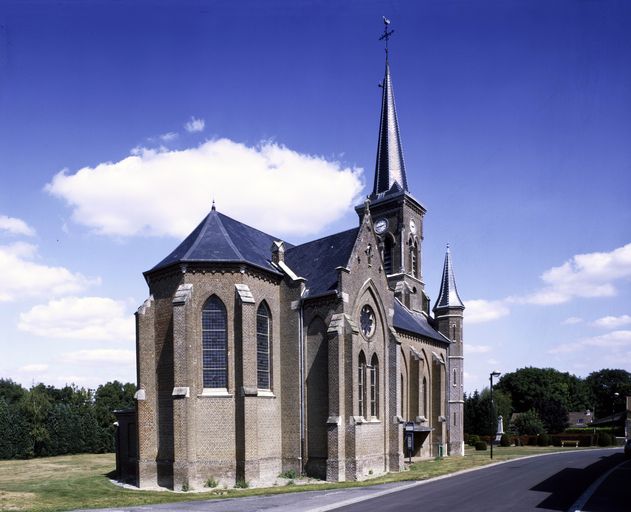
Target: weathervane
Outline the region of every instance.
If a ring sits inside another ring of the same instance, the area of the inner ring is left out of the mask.
[[[383,35],[378,39],[381,40],[385,40],[385,45],[386,59],[388,56],[388,41],[394,32],[394,30],[388,30],[388,26],[390,25],[390,20],[383,16],[384,26],[384,31]]]

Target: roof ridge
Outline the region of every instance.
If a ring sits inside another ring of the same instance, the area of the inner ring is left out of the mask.
[[[350,228],[346,230],[335,233],[321,237],[317,239],[307,241],[301,244],[295,245],[290,248],[286,250],[286,252],[292,250],[305,246],[309,244],[321,241],[334,236],[337,236],[348,233],[355,230],[359,230],[359,226],[354,228]]]
[[[189,248],[184,254],[180,260],[186,260],[195,248],[196,249],[204,235],[208,227],[209,219],[211,213],[207,214],[202,223],[202,229],[198,234],[194,241]]]
[[[232,240],[225,227],[221,218],[217,214],[218,220],[218,224],[219,228],[224,236],[226,237],[226,240],[229,245],[235,252],[240,259],[245,260],[247,259],[244,257],[235,245]]]

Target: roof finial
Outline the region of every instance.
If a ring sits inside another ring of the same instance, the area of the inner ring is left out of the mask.
[[[212,202],[211,211],[216,211],[215,203],[215,199],[213,197]]]
[[[384,31],[383,35],[378,39],[381,40],[385,40],[385,46],[386,60],[388,60],[388,41],[394,32],[394,30],[388,30],[388,26],[390,25],[390,20],[383,16],[384,27]]]

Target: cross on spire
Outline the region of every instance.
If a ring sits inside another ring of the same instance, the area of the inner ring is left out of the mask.
[[[378,39],[381,40],[385,40],[385,45],[386,59],[388,56],[388,41],[394,32],[394,30],[388,30],[388,26],[390,25],[390,20],[383,16],[384,26],[384,31],[383,35]]]

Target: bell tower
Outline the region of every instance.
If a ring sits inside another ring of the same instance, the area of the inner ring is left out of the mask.
[[[386,49],[386,62],[384,78],[380,85],[382,92],[382,101],[373,189],[368,198],[376,235],[379,241],[384,271],[387,276],[389,285],[399,300],[410,309],[423,312],[429,317],[429,299],[425,293],[422,272],[423,219],[427,209],[409,193],[390,70],[388,47],[388,41],[394,31],[389,29],[390,21],[384,18],[384,33],[380,39],[385,41]],[[364,214],[365,205],[355,207],[361,218]]]

